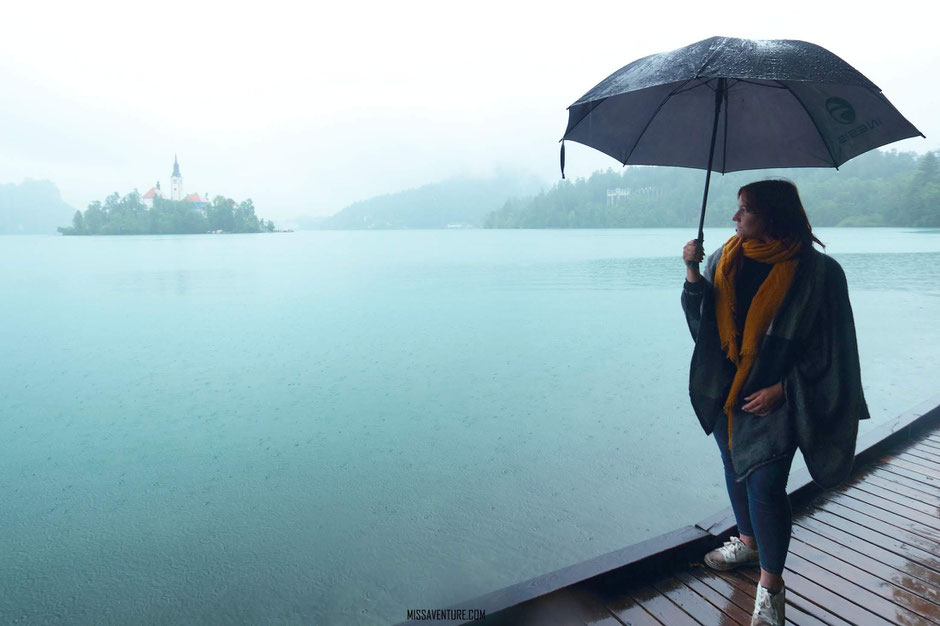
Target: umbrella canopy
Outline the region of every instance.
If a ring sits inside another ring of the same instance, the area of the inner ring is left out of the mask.
[[[836,55],[813,43],[791,40],[755,40],[715,37],[672,51],[641,58],[612,74],[569,107],[569,122],[563,138],[593,147],[623,163],[705,168],[723,173],[757,168],[835,167],[860,154],[888,143],[922,134],[895,109],[876,85]]]

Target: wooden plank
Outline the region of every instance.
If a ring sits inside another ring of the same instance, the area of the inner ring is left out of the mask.
[[[750,601],[750,607],[752,610],[756,594],[756,589],[754,581],[759,577],[759,567],[753,566],[740,567],[733,570],[725,571],[713,571],[713,573],[725,580],[739,589],[744,591],[749,597]]]
[[[890,457],[882,457],[882,462],[889,466],[898,468],[905,469],[916,474],[922,482],[936,487],[940,487],[940,472],[935,472],[900,456]]]
[[[940,454],[940,444],[935,443],[923,438],[919,438],[911,441],[910,445],[904,448],[904,450],[913,449],[925,449],[932,450],[936,454]]]
[[[939,606],[928,600],[872,574],[859,567],[839,558],[804,541],[805,533],[797,533],[802,537],[793,536],[790,546],[790,558],[797,557],[838,577],[833,579],[832,589],[838,593],[841,589],[855,589],[850,585],[856,585],[880,598],[866,600],[866,608],[877,612],[890,621],[901,621],[906,624],[930,624],[929,616],[939,610]],[[851,558],[852,552],[843,548],[837,552],[842,556]],[[826,547],[834,551],[838,549],[829,544]]]
[[[936,454],[940,454],[940,443],[935,443],[929,440],[923,439],[914,444],[917,448],[935,452]]]
[[[895,538],[909,545],[929,554],[935,559],[940,557],[938,546],[935,541],[901,527],[894,523],[890,514],[860,502],[849,499],[848,505],[833,501],[826,502],[826,510],[878,532],[889,537]]]
[[[914,439],[907,445],[899,449],[902,451],[919,450],[924,450],[936,456],[940,455],[940,445],[929,441],[925,439]]]
[[[886,510],[879,508],[841,494],[836,494],[826,499],[827,507],[843,507],[837,510],[843,515],[844,509],[848,509],[874,520],[893,526],[896,530],[878,528],[879,532],[891,535],[897,536],[907,543],[914,545],[940,558],[940,546],[935,534],[929,529]]]
[[[690,570],[691,575],[702,584],[710,588],[723,597],[727,599],[729,603],[744,612],[748,617],[747,625],[749,624],[750,616],[753,610],[755,601],[753,586],[748,585],[749,589],[743,589],[722,577],[717,572],[703,567],[697,567]]]
[[[691,616],[697,621],[708,626],[737,626],[737,623],[721,610],[714,606],[675,577],[669,577],[653,583],[654,588]]]
[[[737,624],[741,626],[749,626],[751,614],[720,593],[697,578],[688,571],[676,573],[676,578],[722,612],[729,621],[720,623]]]
[[[632,598],[628,592],[627,592],[613,599],[608,599],[606,607],[610,612],[616,616],[618,620],[625,624],[632,626],[662,626],[662,623],[656,619],[641,606],[637,601]]]
[[[940,573],[923,566],[916,562],[901,556],[882,547],[839,529],[809,517],[802,517],[794,522],[794,532],[799,528],[805,529],[842,545],[892,568],[905,576],[911,577],[913,581],[919,581],[926,584],[935,596],[940,592]]]
[[[932,471],[938,471],[930,465],[930,461],[925,461],[915,458],[915,455],[911,455],[913,451],[915,454],[918,450],[911,450],[909,446],[908,448],[899,449],[885,454],[882,456],[897,458],[909,461],[915,463],[924,463],[926,468]]]
[[[829,510],[818,510],[805,517],[822,522],[896,554],[900,557],[917,563],[940,574],[940,558],[911,544],[904,541],[905,537],[903,532],[891,526],[870,518],[856,514],[854,511],[836,512]]]
[[[789,582],[785,581],[787,586],[786,595],[786,621],[795,623],[801,626],[835,626],[847,623],[824,609],[814,604],[790,586]],[[759,582],[759,571],[753,570],[741,574],[746,578],[756,587]],[[824,622],[821,617],[825,618]]]
[[[919,448],[912,447],[905,450],[904,453],[925,463],[930,467],[934,469],[940,469],[940,452],[937,453]]]
[[[648,585],[639,585],[630,590],[630,594],[645,610],[662,623],[671,626],[700,626],[698,622],[670,600],[660,594],[652,587]]]
[[[790,587],[796,590],[816,604],[837,613],[851,623],[875,626],[882,626],[893,623],[891,618],[884,615],[893,616],[893,611],[880,598],[792,553],[788,556],[784,577]]]
[[[925,516],[932,521],[936,520],[936,524],[940,524],[940,501],[931,505],[928,498],[919,498],[915,496],[909,495],[910,490],[890,486],[886,487],[869,480],[865,480],[852,485],[850,489],[863,491],[874,497],[879,498],[889,503],[891,507],[895,505],[918,512]]]
[[[933,463],[935,465],[940,466],[940,450],[918,446],[914,446],[906,450],[907,453],[917,457],[927,462]]]
[[[921,542],[917,544],[930,552],[940,556],[940,532],[936,529],[926,525],[917,519],[913,519],[916,515],[909,515],[910,510],[901,511],[899,506],[891,508],[890,504],[880,500],[878,505],[866,500],[873,500],[857,492],[833,493],[823,500],[828,505],[841,505],[904,530],[921,538]]]
[[[756,586],[759,579],[759,569],[755,567],[748,567],[724,572],[714,572],[720,577],[724,579],[746,594],[749,606],[752,613],[755,604]],[[799,623],[794,621],[797,617],[796,613],[801,617],[809,619],[808,617],[799,612],[798,609],[788,610],[792,603],[789,596],[793,595],[788,588],[787,594],[788,596],[787,602],[788,608],[786,623]]]
[[[798,525],[794,525],[792,539],[817,549],[846,564],[861,570],[885,583],[889,583],[888,590],[895,586],[928,602],[932,605],[931,611],[940,610],[940,589],[927,582],[911,576],[905,572],[879,560],[873,556],[859,552],[827,537]],[[841,570],[837,571],[818,561],[817,563],[842,576]],[[919,612],[916,606],[908,606],[912,611]]]
[[[872,485],[922,504],[930,510],[937,511],[940,506],[940,498],[931,496],[925,493],[898,482],[893,482],[880,476],[870,474],[861,479],[854,485]]]
[[[940,497],[940,490],[935,490],[930,487],[910,478],[891,472],[884,468],[871,470],[866,476],[873,476],[895,484],[899,484],[932,498]]]
[[[906,451],[897,453],[895,460],[902,460],[922,468],[924,473],[928,476],[935,479],[940,480],[940,468],[930,461],[922,459]]]
[[[931,493],[940,493],[940,488],[936,484],[917,472],[900,466],[884,463],[879,469],[882,471],[893,473],[919,483],[921,489]]]
[[[924,527],[924,531],[940,540],[940,519],[932,515],[926,514],[909,507],[899,505],[878,495],[874,495],[865,490],[854,487],[844,491],[842,495],[868,504],[872,506],[895,514],[900,517],[918,524]]]

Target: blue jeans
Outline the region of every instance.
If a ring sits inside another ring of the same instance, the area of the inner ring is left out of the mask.
[[[738,477],[733,468],[728,447],[727,420],[721,415],[715,426],[714,433],[721,455],[725,471],[726,484],[740,534],[754,537],[757,543],[761,568],[769,573],[780,575],[783,571],[791,535],[792,513],[786,487],[795,449],[788,455],[753,470],[744,481],[738,482]]]

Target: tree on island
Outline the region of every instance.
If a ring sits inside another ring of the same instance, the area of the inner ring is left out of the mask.
[[[174,201],[155,196],[152,208],[145,206],[136,190],[122,198],[117,192],[109,195],[104,202],[92,201],[84,213],[76,210],[71,227],[59,227],[59,232],[65,235],[126,235],[149,234],[200,234],[209,232],[242,233],[270,232],[276,230],[273,221],[266,221],[257,217],[251,198],[236,204],[234,200],[218,195],[203,209],[188,201]]]

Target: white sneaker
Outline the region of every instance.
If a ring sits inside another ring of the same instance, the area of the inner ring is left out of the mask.
[[[732,569],[739,566],[754,563],[759,561],[758,550],[750,548],[737,536],[732,536],[728,542],[725,542],[723,546],[706,554],[703,561],[712,569],[723,571]]]
[[[751,626],[784,626],[785,618],[785,585],[777,594],[772,594],[765,588],[762,585],[758,584],[754,611],[751,620]]]

